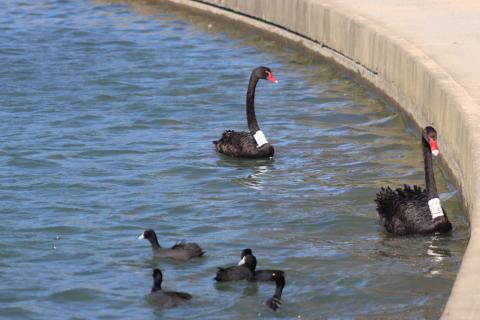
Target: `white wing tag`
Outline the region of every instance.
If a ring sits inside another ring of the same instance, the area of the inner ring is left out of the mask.
[[[444,216],[444,215],[439,198],[435,198],[428,201],[429,208],[432,216],[432,219],[434,219],[438,217]]]
[[[253,136],[257,144],[257,148],[259,148],[263,146],[264,144],[268,143],[268,141],[265,136],[261,130],[258,130]]]

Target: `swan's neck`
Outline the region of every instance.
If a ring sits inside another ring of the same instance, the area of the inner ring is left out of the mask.
[[[252,135],[254,135],[258,130],[259,132],[260,128],[256,119],[254,102],[255,98],[255,92],[257,84],[259,79],[253,74],[252,74],[250,78],[247,92],[246,105],[247,121],[249,130]]]
[[[438,198],[436,183],[434,175],[432,162],[433,162],[432,158],[432,154],[429,146],[425,139],[422,139],[423,150],[424,160],[424,166],[426,186],[427,195],[429,200],[434,198]]]

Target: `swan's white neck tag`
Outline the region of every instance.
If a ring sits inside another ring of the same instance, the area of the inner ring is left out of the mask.
[[[257,148],[259,148],[263,146],[264,144],[268,143],[268,141],[265,136],[261,130],[258,130],[253,136],[257,144]]]
[[[428,201],[429,208],[431,213],[432,219],[434,219],[438,217],[444,216],[444,215],[439,198],[435,198]]]

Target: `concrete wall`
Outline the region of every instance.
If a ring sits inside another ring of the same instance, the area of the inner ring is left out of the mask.
[[[444,319],[475,319],[480,318],[480,288],[480,277],[477,272],[480,267],[480,244],[477,240],[480,229],[479,215],[480,185],[480,163],[474,160],[480,157],[480,109],[476,101],[445,70],[412,44],[389,31],[380,25],[366,19],[347,7],[337,7],[334,2],[327,0],[167,0],[249,24],[297,42],[301,45],[313,50],[361,76],[396,102],[422,127],[433,123],[439,133],[439,142],[443,157],[460,187],[471,225],[471,238],[451,295],[443,314]]]

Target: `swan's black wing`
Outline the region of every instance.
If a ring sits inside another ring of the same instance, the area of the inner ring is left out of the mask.
[[[269,157],[273,156],[274,152],[273,146],[268,143],[264,145],[260,148],[257,148],[257,144],[255,140],[251,134],[247,132],[238,132],[230,130],[226,130],[223,134],[220,140],[213,142],[217,151],[224,154],[235,157],[250,158],[260,158]]]
[[[375,201],[377,204],[377,211],[387,231],[392,233],[401,235],[418,233],[419,234],[439,232],[447,232],[451,230],[451,225],[446,216],[440,217],[433,220],[428,204],[428,196],[425,190],[415,185],[413,188],[405,184],[403,189],[399,188],[394,191],[389,187],[381,189]]]
[[[233,267],[225,268],[218,268],[218,270],[214,279],[219,282],[232,281],[247,280],[251,281],[254,279],[254,275],[250,269],[244,266],[231,266]]]

